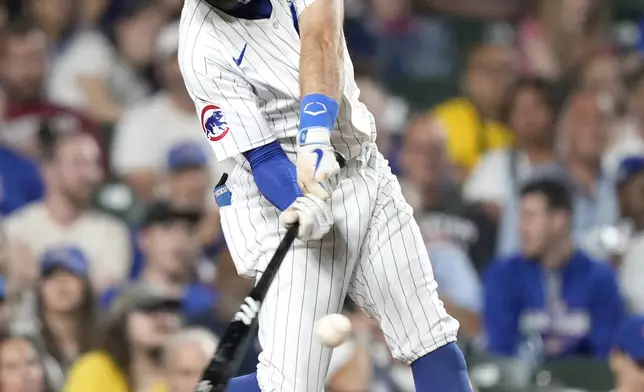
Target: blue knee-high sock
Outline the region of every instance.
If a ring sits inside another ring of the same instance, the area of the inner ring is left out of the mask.
[[[418,392],[472,392],[468,376],[466,363],[463,355],[458,346],[454,343],[450,343],[416,360],[412,365],[412,369],[416,390]]]
[[[261,392],[258,384],[257,377],[257,373],[250,374],[234,378],[230,380],[226,389],[226,392]]]

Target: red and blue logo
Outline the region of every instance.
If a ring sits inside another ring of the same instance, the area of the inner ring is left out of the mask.
[[[224,138],[228,133],[230,129],[227,122],[226,122],[223,110],[219,107],[215,105],[206,105],[201,112],[201,122],[205,133],[210,141],[215,142]]]

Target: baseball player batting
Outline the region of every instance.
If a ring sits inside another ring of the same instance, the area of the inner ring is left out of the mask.
[[[380,323],[394,358],[411,364],[417,391],[471,392],[464,358],[455,343],[459,323],[447,314],[437,294],[437,287],[421,234],[401,193],[400,185],[375,145],[376,133],[373,117],[361,102],[342,30],[343,0],[185,0],[181,19],[179,59],[181,70],[206,134],[219,160],[233,158],[238,162],[227,183],[229,197],[220,197],[222,229],[238,272],[243,276],[259,278],[289,225],[299,222],[298,236],[268,292],[259,314],[259,340],[262,348],[257,373],[231,380],[229,391],[300,392],[322,392],[332,350],[321,346],[314,338],[314,323],[325,315],[340,312],[346,294]],[[346,156],[346,166],[341,169],[334,155],[334,150]]]

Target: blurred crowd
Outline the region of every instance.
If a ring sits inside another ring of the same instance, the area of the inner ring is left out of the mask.
[[[461,323],[460,338],[476,390],[516,392],[569,386],[591,391],[644,392],[644,3],[625,0],[346,0],[345,30],[363,100],[377,119],[379,149],[387,156],[421,227],[444,306]],[[253,283],[238,277],[221,233],[212,189],[232,163],[215,161],[178,68],[178,24],[183,0],[3,0],[0,9],[0,392],[191,392],[233,314]],[[335,350],[327,381],[329,391],[413,392],[413,380],[406,365],[393,362],[378,326],[349,301],[345,308],[354,325],[353,339]],[[260,347],[255,343],[242,363],[241,374],[254,371]]]

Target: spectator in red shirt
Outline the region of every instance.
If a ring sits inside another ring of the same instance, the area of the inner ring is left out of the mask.
[[[37,137],[39,131],[46,126],[55,131],[60,132],[80,130],[92,134],[100,144],[100,131],[97,124],[80,114],[70,109],[53,104],[44,99],[42,92],[46,69],[47,48],[45,34],[32,24],[20,21],[13,23],[6,28],[0,43],[0,76],[6,97],[5,122],[0,132],[0,143],[23,152],[33,157],[39,157]]]

